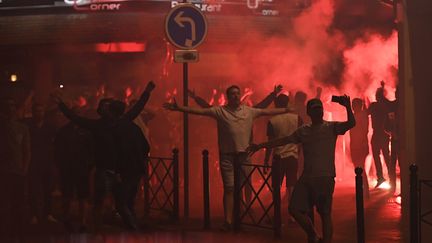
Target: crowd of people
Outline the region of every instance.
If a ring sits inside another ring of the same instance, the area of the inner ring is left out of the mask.
[[[103,210],[108,207],[107,196],[113,195],[115,210],[121,217],[125,227],[130,230],[138,230],[134,201],[143,172],[143,167],[150,150],[147,126],[139,126],[148,119],[140,115],[156,85],[150,81],[139,99],[127,105],[122,101],[111,98],[100,99],[97,109],[98,118],[90,119],[78,109],[68,106],[58,93],[52,96],[62,114],[70,121],[59,129],[54,129],[46,122],[44,106],[33,103],[31,119],[20,120],[17,116],[17,106],[13,98],[2,98],[0,106],[0,184],[2,193],[0,223],[2,233],[13,233],[21,230],[27,219],[32,225],[46,220],[52,222],[62,221],[67,229],[72,228],[72,199],[77,197],[80,230],[86,230],[90,222],[96,230],[103,222]],[[373,133],[370,145],[376,169],[377,187],[385,181],[380,154],[382,154],[387,168],[392,189],[396,188],[396,164],[398,157],[398,122],[397,101],[388,101],[383,85],[376,91],[376,101],[367,106],[362,98],[351,99],[347,96],[339,96],[332,100],[346,108],[347,120],[342,122],[324,121],[324,106],[320,98],[323,89],[318,88],[316,97],[307,101],[307,95],[299,90],[294,96],[294,100],[290,102],[291,96],[283,92],[281,85],[275,86],[274,90],[260,102],[253,106],[243,105],[240,86],[232,85],[226,91],[227,105],[213,106],[190,90],[189,94],[200,107],[182,106],[174,102],[164,104],[165,109],[210,117],[217,121],[219,162],[223,185],[224,231],[231,231],[233,223],[234,161],[247,162],[253,153],[262,148],[266,148],[264,163],[268,164],[272,161],[280,161],[282,166],[282,185],[284,177],[292,222],[296,222],[304,229],[310,242],[331,242],[332,232],[331,207],[336,175],[335,162],[335,152],[337,137],[350,131],[351,140],[350,147],[352,161],[355,166],[365,167],[365,160],[369,153],[368,138],[370,115]],[[55,166],[59,171],[62,196],[62,215],[60,220],[52,214],[52,170]],[[268,120],[266,132],[269,141],[254,145],[253,132],[254,119],[262,116],[273,116]],[[315,206],[321,218],[323,229],[322,239],[318,234],[309,216]],[[245,200],[250,200],[251,188],[245,187]],[[366,196],[369,191],[366,169],[364,183]],[[30,220],[25,216],[26,206],[30,212]],[[299,163],[304,167],[298,179]],[[268,108],[273,101],[275,108]],[[91,215],[89,208],[90,200],[92,204]],[[389,149],[391,143],[391,155]]]
[[[66,228],[71,228],[71,206],[72,198],[76,194],[79,204],[80,230],[88,230],[88,204],[90,197],[89,188],[93,188],[91,225],[96,229],[102,224],[102,213],[110,195],[114,198],[115,210],[121,217],[127,229],[137,230],[134,202],[144,166],[144,162],[150,150],[149,144],[141,129],[134,121],[141,113],[156,85],[150,81],[138,101],[127,110],[125,103],[119,100],[108,98],[100,100],[97,110],[99,118],[91,119],[79,114],[78,110],[68,107],[63,101],[60,94],[55,94],[51,97],[58,104],[58,108],[70,122],[57,131],[45,120],[44,107],[38,104],[33,104],[31,119],[20,121],[17,116],[17,105],[12,98],[1,99],[0,110],[1,135],[0,140],[1,146],[0,153],[1,159],[0,172],[3,200],[1,200],[1,233],[5,235],[20,233],[26,223],[26,209],[29,205],[30,224],[37,224],[41,221],[58,222],[52,213],[52,190],[53,168],[59,169],[62,196],[62,220]],[[93,174],[94,181],[90,181],[90,174]]]

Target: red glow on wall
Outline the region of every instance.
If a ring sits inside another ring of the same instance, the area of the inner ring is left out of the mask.
[[[125,97],[128,98],[132,95],[132,91],[131,87],[127,87],[125,91]]]
[[[174,88],[171,93],[171,91],[167,91],[165,94],[165,98],[168,102],[172,103],[175,98],[175,97],[177,94],[177,88]]]
[[[215,101],[215,96],[217,95],[217,91],[218,90],[214,89],[212,91],[212,96],[209,102],[210,105],[213,106]]]
[[[221,94],[218,100],[219,105],[222,106],[226,104],[226,99],[224,94]]]
[[[87,100],[82,96],[81,95],[78,99],[78,103],[79,107],[83,107],[87,105]]]
[[[114,42],[110,43],[99,43],[95,45],[95,49],[97,52],[110,53],[114,53],[135,52],[144,52],[146,49],[146,43],[128,42]]]
[[[105,85],[101,85],[96,92],[96,97],[100,97],[105,95]]]

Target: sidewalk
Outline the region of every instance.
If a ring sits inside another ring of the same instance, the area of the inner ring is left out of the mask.
[[[219,232],[218,227],[222,222],[221,218],[212,218],[212,230],[202,231],[202,220],[197,218],[190,220],[188,224],[159,224],[151,221],[145,230],[135,233],[129,233],[116,226],[107,227],[104,233],[88,234],[68,234],[62,231],[60,224],[42,231],[52,233],[48,235],[41,233],[23,237],[20,242],[43,243],[49,242],[102,243],[120,242],[124,243],[147,242],[167,243],[176,242],[198,243],[205,242],[225,243],[232,242],[249,243],[260,242],[306,242],[306,236],[297,224],[288,224],[287,205],[283,202],[282,206],[283,220],[282,238],[278,240],[274,239],[272,231],[248,227],[244,227],[240,233],[224,232]],[[390,197],[388,191],[384,189],[371,190],[370,200],[365,201],[365,222],[366,242],[371,243],[402,242],[401,226],[401,210],[400,205],[396,203],[394,197]],[[355,191],[354,182],[336,182],[333,207],[334,237],[333,243],[356,243]],[[318,229],[321,229],[319,216],[315,215],[315,219]],[[15,242],[10,240],[0,239],[0,242]]]

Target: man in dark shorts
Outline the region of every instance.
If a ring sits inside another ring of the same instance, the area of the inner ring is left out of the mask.
[[[250,143],[252,135],[252,128],[254,119],[261,116],[270,115],[275,115],[285,113],[292,111],[291,109],[287,108],[260,109],[251,107],[241,104],[241,90],[237,85],[233,85],[227,88],[226,93],[228,103],[223,106],[216,106],[208,108],[199,108],[183,106],[179,106],[176,102],[163,104],[165,108],[173,111],[177,111],[199,115],[208,116],[216,119],[218,131],[218,143],[220,159],[220,168],[224,189],[224,193],[223,200],[225,221],[221,228],[223,231],[232,230],[234,202],[234,164],[236,160],[243,164],[247,159],[246,149]],[[243,168],[244,171],[248,172],[249,168]]]
[[[347,122],[331,122],[323,120],[323,107],[322,102],[318,99],[312,99],[307,102],[307,114],[311,117],[312,123],[299,128],[291,135],[260,144],[249,146],[248,151],[251,154],[262,148],[271,148],[291,143],[302,144],[304,157],[304,170],[299,180],[295,186],[290,203],[289,210],[292,215],[307,234],[308,238],[308,242],[331,242],[333,230],[332,225],[331,213],[333,192],[335,183],[334,179],[336,175],[335,170],[335,148],[337,136],[342,135],[351,128],[355,126],[355,119],[351,109],[351,105],[350,98],[345,95],[334,101],[346,107],[348,118]],[[315,206],[321,218],[322,224],[323,239],[320,239],[316,230],[309,216],[308,215]]]
[[[93,140],[90,132],[80,127],[71,122],[70,122],[59,130],[55,139],[55,158],[59,168],[61,178],[63,218],[66,229],[71,231],[71,221],[70,208],[75,195],[78,200],[79,206],[80,231],[85,231],[87,224],[87,214],[89,194],[89,188],[90,172],[94,162]]]
[[[356,98],[352,100],[352,105],[356,122],[356,126],[350,130],[350,145],[351,157],[354,167],[359,167],[363,168],[363,184],[364,196],[369,199],[369,186],[368,179],[365,168],[365,160],[369,153],[369,144],[367,135],[368,135],[369,120],[367,110],[363,109],[364,108],[364,104],[363,100],[359,98]]]
[[[110,105],[114,100],[109,98],[100,100],[97,111],[101,118],[96,119],[92,119],[77,115],[63,102],[60,94],[53,94],[54,101],[58,103],[59,108],[66,117],[72,122],[80,127],[85,129],[92,133],[94,141],[95,163],[96,173],[95,171],[94,188],[95,192],[93,205],[94,223],[96,229],[102,224],[102,217],[104,201],[109,192],[116,193],[114,188],[117,182],[116,171],[119,155],[119,150],[117,147],[117,142],[113,131],[117,122],[113,117],[109,109]],[[121,117],[132,121],[140,114],[150,97],[151,93],[156,86],[151,80],[147,85],[136,104]]]
[[[297,181],[298,161],[298,145],[294,144],[285,144],[287,145],[280,146],[273,149],[267,149],[265,156],[265,164],[268,165],[269,159],[273,151],[273,163],[276,161],[280,161],[282,170],[280,183],[282,184],[284,177],[286,178],[286,194],[289,202],[291,197],[292,189]],[[298,129],[302,124],[302,120],[299,115],[291,113],[287,113],[274,116],[269,120],[267,127],[267,134],[269,141],[290,135]],[[277,96],[274,102],[276,108],[284,108],[288,107],[289,97],[283,93]]]

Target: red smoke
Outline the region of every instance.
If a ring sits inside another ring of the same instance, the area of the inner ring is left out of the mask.
[[[366,37],[365,40],[358,40],[353,47],[344,51],[344,59],[346,66],[343,78],[344,78],[344,89],[361,97],[367,97],[370,101],[375,101],[375,91],[380,85],[380,81],[384,80],[386,84],[387,97],[394,100],[394,92],[397,82],[398,54],[397,43],[398,43],[396,30],[394,31],[390,37],[386,38],[378,34],[372,34]]]

